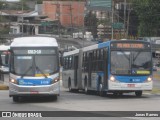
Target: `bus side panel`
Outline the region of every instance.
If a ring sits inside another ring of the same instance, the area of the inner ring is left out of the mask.
[[[98,74],[96,72],[92,72],[94,73],[91,73],[91,78],[92,82],[91,83],[91,88],[92,90],[96,90],[97,86]]]
[[[68,86],[69,84],[69,79],[71,83],[71,86],[73,89],[74,85],[74,70],[63,70],[62,74],[63,84],[64,87],[66,88],[70,87]]]
[[[68,88],[68,83],[67,74],[65,70],[63,70],[62,75],[62,81],[63,87]]]

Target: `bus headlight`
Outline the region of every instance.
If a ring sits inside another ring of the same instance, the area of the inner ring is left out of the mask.
[[[53,79],[51,84],[55,83],[59,81],[59,77],[57,77]]]
[[[10,80],[11,83],[18,84],[17,80],[12,78]]]
[[[152,81],[152,77],[148,77],[147,80],[147,82],[151,82]]]
[[[115,77],[113,76],[111,76],[110,79],[112,82],[115,82]]]

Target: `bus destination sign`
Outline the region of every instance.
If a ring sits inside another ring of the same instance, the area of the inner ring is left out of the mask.
[[[56,54],[56,50],[54,49],[42,49],[44,50],[40,49],[29,49],[25,50],[14,50],[14,54],[25,55],[23,54],[28,55],[26,54],[31,55],[37,55],[40,54],[38,55],[43,54]]]
[[[136,48],[141,49],[142,48],[143,49],[144,48],[144,44],[138,43],[117,43],[117,48]]]
[[[111,43],[111,48],[116,49],[114,48],[119,49],[139,49],[150,48],[150,45],[149,44],[137,43]]]

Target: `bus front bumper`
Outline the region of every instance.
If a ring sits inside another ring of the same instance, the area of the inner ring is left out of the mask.
[[[149,82],[139,83],[125,83],[115,82],[109,81],[109,87],[108,85],[110,91],[111,90],[129,90],[130,92],[130,90],[134,91],[139,90],[152,90],[153,86],[153,82]]]
[[[60,91],[60,83],[58,82],[50,85],[38,86],[23,86],[11,83],[9,83],[9,95],[10,97],[15,96],[44,96],[42,95],[46,96],[55,95],[59,95]]]

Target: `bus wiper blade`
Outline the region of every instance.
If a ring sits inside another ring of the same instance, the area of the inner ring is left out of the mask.
[[[41,70],[37,65],[36,68],[36,69],[40,71],[45,78],[48,78],[46,74],[42,71]]]
[[[31,66],[21,75],[21,79],[22,78],[28,73],[31,68],[32,70],[32,66]]]

